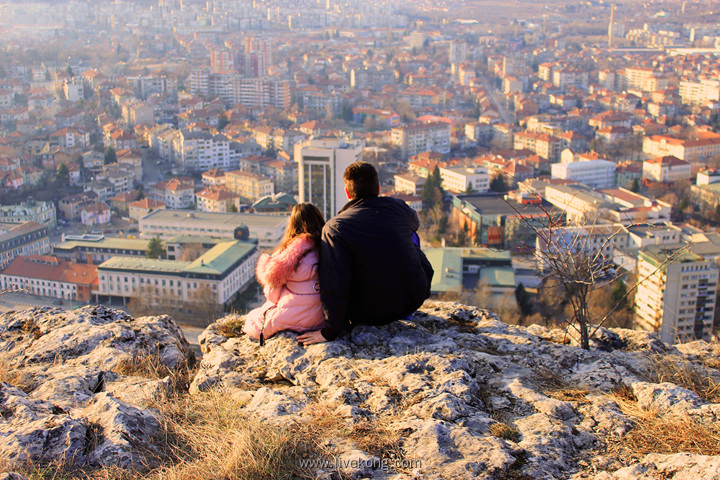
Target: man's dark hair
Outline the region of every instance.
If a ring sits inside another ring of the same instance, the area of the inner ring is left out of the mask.
[[[347,167],[343,176],[346,189],[352,199],[359,198],[377,196],[379,189],[379,183],[378,174],[375,168],[372,164],[362,161],[357,161]]]

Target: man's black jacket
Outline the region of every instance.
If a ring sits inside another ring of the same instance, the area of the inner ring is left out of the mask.
[[[350,330],[352,325],[360,323],[380,325],[406,317],[412,313],[429,297],[433,270],[422,250],[413,243],[412,237],[419,227],[418,215],[403,201],[389,197],[366,197],[352,200],[343,207],[339,214],[327,222],[322,231],[320,278],[321,299],[325,316],[325,325],[321,332],[325,339],[332,340]]]

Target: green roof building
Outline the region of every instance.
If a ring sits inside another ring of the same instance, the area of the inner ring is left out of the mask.
[[[254,278],[256,261],[260,254],[256,243],[237,240],[219,242],[194,261],[151,259],[143,257],[114,257],[98,265],[98,286],[97,295],[111,298],[120,298],[124,302],[138,295],[156,295],[175,299],[179,302],[195,302],[199,293],[210,298],[217,305],[225,305]]]

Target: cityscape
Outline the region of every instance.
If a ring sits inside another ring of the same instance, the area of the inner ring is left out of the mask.
[[[245,312],[263,298],[255,278],[256,260],[279,244],[294,204],[315,203],[327,221],[344,206],[343,169],[359,159],[374,164],[380,174],[381,194],[401,198],[419,214],[421,246],[434,267],[432,297],[492,309],[507,323],[552,325],[570,322],[575,318],[547,259],[560,249],[594,258],[603,268],[589,297],[591,322],[655,332],[668,344],[713,338],[720,325],[720,309],[716,308],[720,254],[720,51],[720,7],[709,1],[544,2],[423,1],[409,2],[306,0],[300,2],[163,0],[138,2],[118,1],[99,3],[68,1],[0,3],[0,282],[5,310],[24,305],[59,305],[67,309],[103,303],[140,315],[167,313],[181,323],[204,328],[225,312]]]

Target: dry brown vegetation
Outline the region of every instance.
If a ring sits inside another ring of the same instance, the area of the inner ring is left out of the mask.
[[[217,329],[217,333],[228,338],[238,337],[242,334],[242,330],[244,326],[245,321],[245,317],[241,316],[235,315],[228,320],[218,324]]]
[[[609,397],[619,406],[621,411],[633,421],[634,427],[619,441],[609,445],[608,452],[620,458],[638,458],[650,453],[672,454],[683,452],[702,455],[720,455],[720,426],[715,422],[705,422],[696,418],[686,415],[662,413],[655,409],[645,409],[640,407],[633,395],[629,395],[625,392],[617,392]]]
[[[0,382],[7,383],[27,393],[33,390],[33,376],[26,372],[18,369],[12,365],[10,360],[7,356],[7,354],[2,354],[0,357]]]
[[[650,368],[648,372],[648,376],[650,381],[657,383],[669,382],[691,390],[709,402],[716,403],[720,402],[720,376],[718,373],[673,356],[665,356],[655,355],[650,358]]]
[[[702,455],[720,455],[720,425],[716,422],[709,422],[687,414],[661,412],[656,409],[649,409],[639,406],[631,388],[625,387],[617,389],[609,396],[618,406],[623,413],[630,418],[635,426],[621,440],[609,446],[609,452],[619,457],[638,458],[650,453],[670,454],[683,452]],[[669,382],[693,391],[708,401],[715,403],[720,401],[720,384],[717,374],[707,369],[675,357],[657,355],[650,358],[649,370],[645,373],[650,381],[659,383]]]

